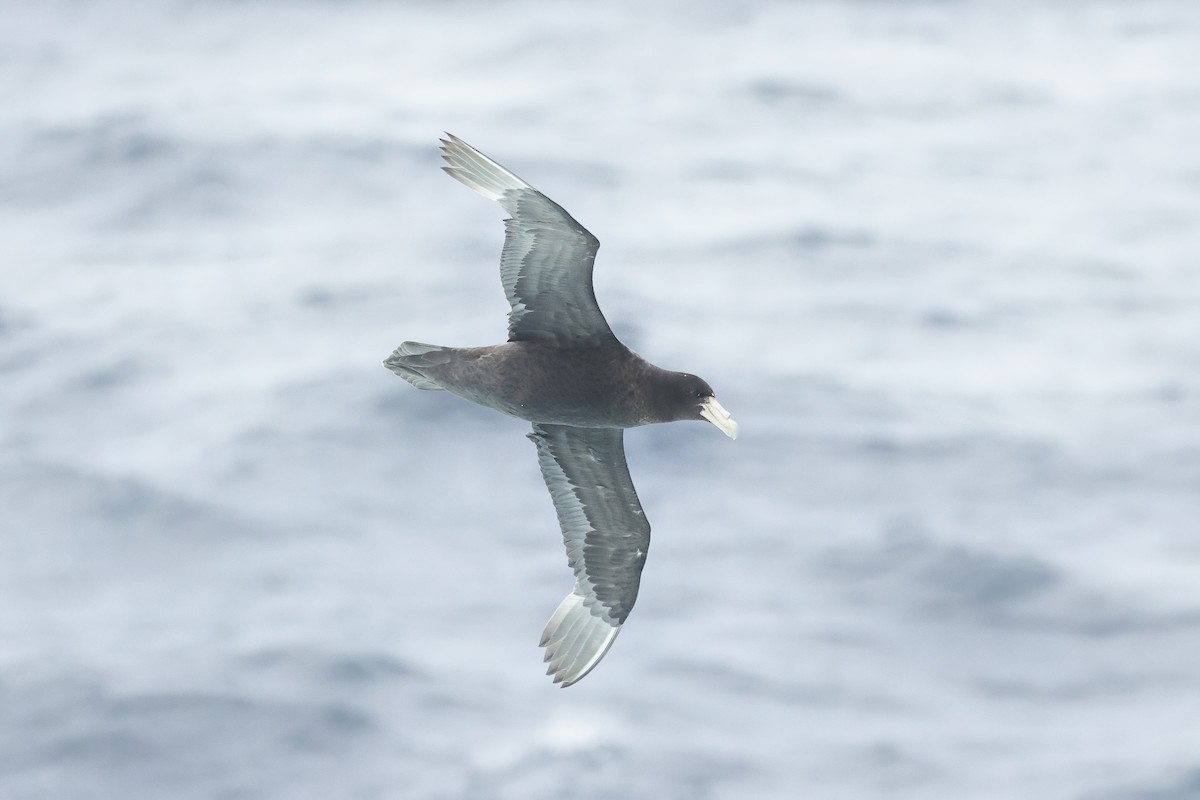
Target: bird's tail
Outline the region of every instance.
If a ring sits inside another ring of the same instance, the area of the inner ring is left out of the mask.
[[[608,651],[620,630],[620,624],[611,622],[594,614],[585,603],[585,597],[573,592],[565,598],[546,625],[540,644],[546,650],[544,660],[549,664],[547,675],[553,675],[553,683],[560,683],[564,688],[573,684],[589,673]]]
[[[404,342],[383,362],[386,367],[418,389],[425,390],[444,390],[444,388],[425,374],[426,369],[444,364],[451,360],[452,349],[440,346],[415,342]]]

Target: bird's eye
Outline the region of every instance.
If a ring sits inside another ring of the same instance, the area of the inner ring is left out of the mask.
[[[698,399],[703,397],[703,391],[698,388],[692,390],[692,396]]]

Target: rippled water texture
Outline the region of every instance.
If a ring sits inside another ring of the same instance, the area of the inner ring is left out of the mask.
[[[619,3],[129,2],[0,2],[0,796],[7,800],[530,798],[696,798],[1181,800],[1200,797],[1200,7],[1193,2]],[[475,346],[503,339],[506,307],[497,273],[502,211],[441,174],[435,137],[454,131],[550,194],[600,237],[596,292],[617,333],[656,364],[703,374],[743,427],[736,444],[708,426],[681,424],[629,432],[628,460],[656,534],[636,611],[604,663],[580,685],[560,692],[543,675],[537,634],[572,581],[524,424],[438,393],[417,393],[379,364],[402,339]]]

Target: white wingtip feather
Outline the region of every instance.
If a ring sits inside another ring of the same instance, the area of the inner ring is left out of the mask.
[[[500,201],[507,191],[532,188],[526,182],[454,135],[447,133],[446,138],[441,140],[443,157],[449,166],[443,167],[446,172],[460,182],[491,200]]]
[[[541,639],[541,645],[546,651],[544,660],[550,664],[547,674],[553,675],[553,683],[561,683],[562,687],[570,686],[589,673],[608,651],[620,630],[620,626],[592,613],[584,603],[584,597],[572,591],[558,607],[548,622]]]

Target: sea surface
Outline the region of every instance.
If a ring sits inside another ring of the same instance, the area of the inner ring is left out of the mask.
[[[307,800],[645,798],[692,800],[1193,800],[1200,797],[1200,4],[1186,0],[955,0],[704,3],[368,2],[0,1],[0,800]],[[403,339],[477,346],[503,340],[507,308],[497,275],[503,211],[441,174],[437,138],[446,130],[464,138],[555,198],[601,239],[595,290],[615,331],[653,363],[704,375],[743,429],[734,443],[709,426],[683,423],[628,432],[628,461],[655,534],[637,607],[609,655],[582,683],[562,691],[545,678],[537,636],[572,581],[525,424],[441,393],[417,392],[380,365]]]

